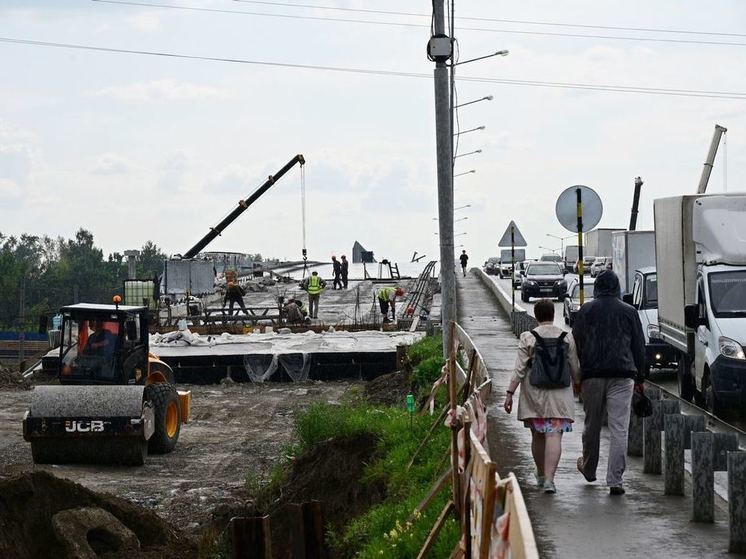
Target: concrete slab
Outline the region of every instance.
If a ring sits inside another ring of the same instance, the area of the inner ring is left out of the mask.
[[[625,478],[626,496],[611,497],[604,483],[608,437],[603,438],[599,481],[588,485],[574,467],[582,448],[581,436],[584,417],[581,405],[577,403],[575,431],[564,436],[562,457],[556,477],[557,495],[547,495],[534,486],[533,476],[534,468],[530,450],[530,433],[516,419],[515,414],[507,415],[502,408],[503,397],[512,372],[517,342],[510,329],[507,318],[478,278],[471,274],[466,278],[458,278],[458,305],[460,322],[482,352],[493,379],[493,396],[489,406],[490,421],[489,440],[491,454],[501,476],[513,471],[521,483],[542,557],[561,558],[600,558],[609,559],[639,557],[673,558],[692,557],[726,557],[728,545],[727,511],[716,507],[716,522],[712,526],[691,523],[691,487],[687,484],[686,497],[663,496],[663,476],[642,474],[642,460],[629,458]]]

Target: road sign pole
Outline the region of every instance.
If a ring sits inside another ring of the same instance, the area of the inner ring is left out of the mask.
[[[511,278],[512,300],[512,312],[515,313],[515,228],[511,223],[511,251],[512,271]],[[511,319],[512,322],[512,316]]]
[[[578,260],[579,290],[579,304],[581,307],[584,303],[584,280],[583,229],[583,213],[582,192],[581,188],[576,188],[577,217],[578,247]]]

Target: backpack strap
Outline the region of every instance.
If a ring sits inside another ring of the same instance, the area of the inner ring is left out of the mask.
[[[565,339],[565,338],[568,333],[569,332],[563,331],[561,335],[557,338],[560,343],[562,343]]]

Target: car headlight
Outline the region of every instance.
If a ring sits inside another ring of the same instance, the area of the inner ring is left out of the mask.
[[[570,305],[570,310],[574,312],[575,312],[579,311],[580,307],[580,305],[578,304],[574,304],[574,303]]]
[[[649,324],[647,327],[648,338],[652,340],[655,339],[661,340],[663,339],[660,333],[660,327],[656,324]]]
[[[743,347],[736,341],[726,337],[721,336],[719,339],[719,350],[722,355],[728,358],[742,360],[746,359]]]
[[[529,286],[535,286],[536,284],[537,283],[533,280],[528,280],[528,279],[524,282]]]
[[[565,286],[565,288],[567,284],[566,280],[562,279],[563,280],[559,280],[554,284],[557,286]]]

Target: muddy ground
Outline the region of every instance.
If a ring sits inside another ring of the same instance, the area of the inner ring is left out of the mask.
[[[177,447],[171,454],[149,456],[144,467],[132,467],[69,465],[35,466],[31,458],[30,445],[23,440],[21,424],[23,414],[30,404],[32,391],[12,389],[0,383],[0,480],[23,472],[42,470],[76,482],[95,491],[107,492],[130,500],[155,512],[173,525],[191,534],[198,534],[214,514],[246,506],[252,500],[245,487],[247,472],[255,478],[265,476],[282,457],[284,449],[293,442],[293,419],[297,411],[317,402],[338,402],[352,389],[361,391],[364,383],[356,381],[292,383],[290,384],[269,383],[263,384],[178,385],[180,390],[191,390],[193,395],[192,420],[183,427]]]

